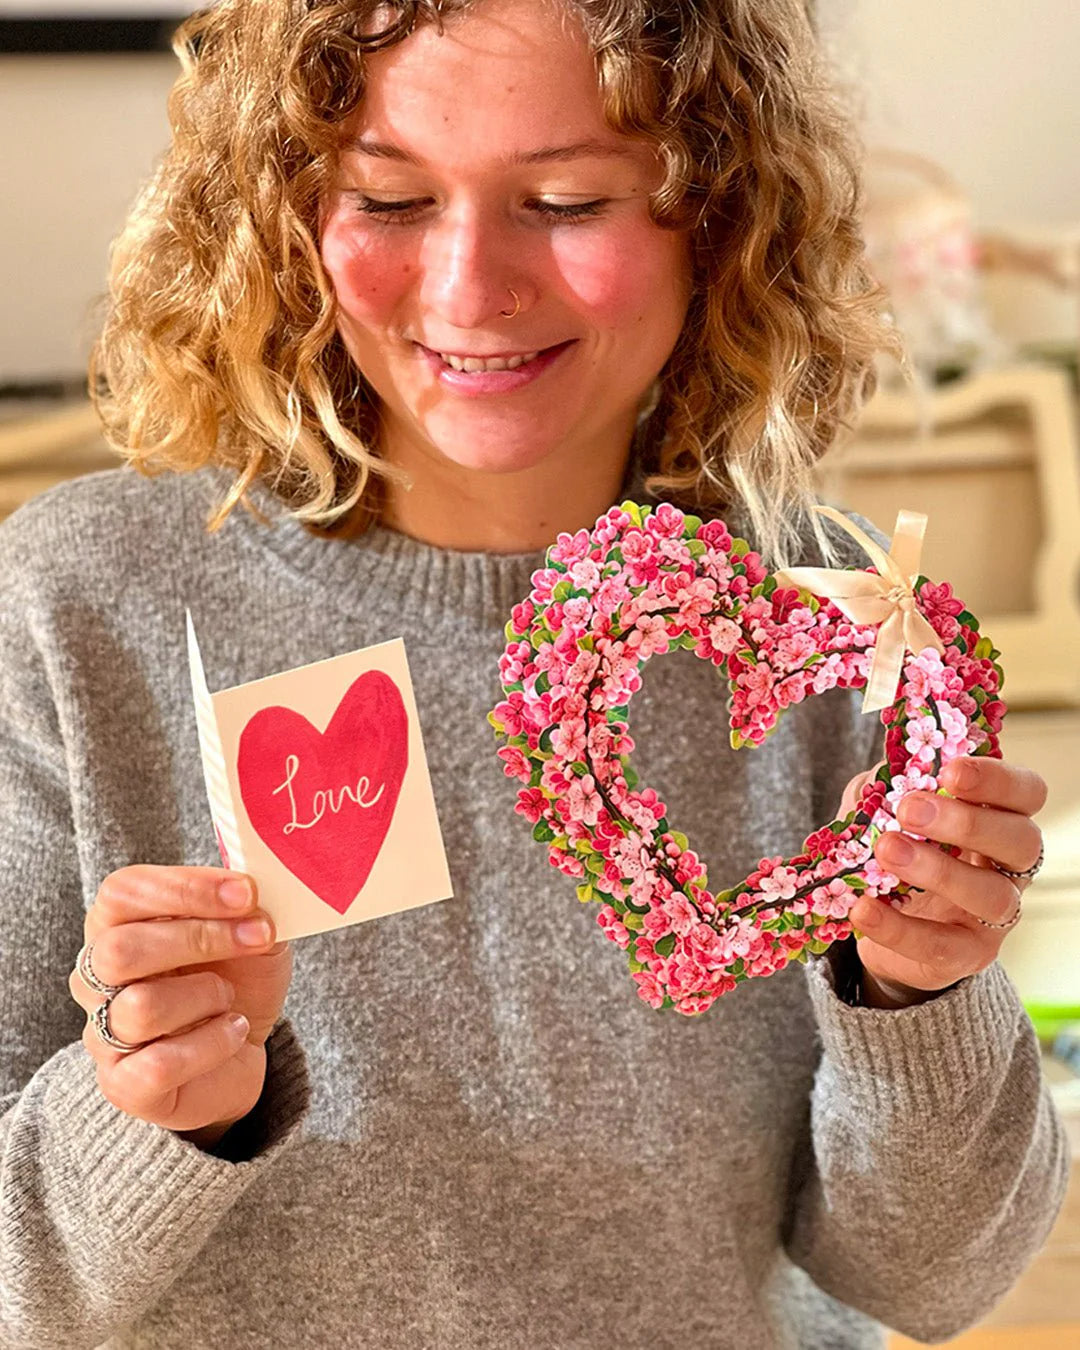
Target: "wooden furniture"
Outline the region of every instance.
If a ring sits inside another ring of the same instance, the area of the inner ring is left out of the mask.
[[[1006,676],[1005,697],[1010,707],[1080,707],[1080,445],[1075,404],[1068,376],[1056,367],[1020,366],[985,372],[926,393],[881,391],[868,405],[851,442],[822,461],[819,478],[823,495],[863,514],[891,535],[899,507],[928,514],[922,569],[931,579],[948,579],[1002,653]]]
[[[99,469],[116,467],[119,461],[102,439],[96,415],[88,402],[81,402],[44,413],[30,413],[0,421],[0,520],[31,497],[60,481]]]

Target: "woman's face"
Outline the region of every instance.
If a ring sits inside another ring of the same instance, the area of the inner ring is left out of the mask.
[[[339,303],[339,329],[351,355],[383,403],[383,455],[411,466],[436,456],[470,469],[508,473],[542,464],[569,469],[584,455],[625,456],[642,398],[674,347],[686,313],[690,284],[688,236],[656,226],[648,216],[647,195],[663,178],[659,160],[650,146],[613,133],[604,123],[592,57],[576,24],[539,0],[484,0],[476,9],[447,20],[444,34],[424,25],[399,44],[371,58],[364,102],[351,122],[334,190],[324,206],[320,251]],[[472,373],[442,359],[518,358],[540,353],[515,369]]]

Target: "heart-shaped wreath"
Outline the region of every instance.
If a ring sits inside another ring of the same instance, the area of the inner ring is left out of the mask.
[[[639,995],[652,1006],[697,1015],[744,979],[771,974],[791,960],[804,961],[853,931],[846,915],[860,893],[897,903],[910,888],[879,866],[871,850],[880,832],[901,829],[895,813],[902,797],[915,790],[939,791],[938,774],[949,760],[966,754],[1000,756],[998,737],[1005,712],[999,655],[946,582],[936,586],[916,570],[926,516],[901,511],[889,556],[840,512],[817,507],[860,541],[878,568],[831,570],[800,567],[768,575],[759,557],[720,520],[704,522],[664,502],[654,509],[626,501],[600,518],[593,530],[559,534],[526,600],[514,607],[499,667],[505,698],[490,714],[507,775],[522,781],[516,804],[556,868],[577,880],[578,898],[601,904],[597,920],[609,939],[625,950]],[[648,658],[682,646],[727,672],[732,747],[758,747],[776,727],[783,709],[834,687],[866,689],[863,711],[883,710],[885,765],[863,786],[853,811],[808,835],[798,856],[762,858],[755,871],[731,889],[711,894],[705,867],[685,836],[671,827],[655,790],[640,786],[629,759],[628,707]]]

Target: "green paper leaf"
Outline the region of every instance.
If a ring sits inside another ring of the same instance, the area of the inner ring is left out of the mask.
[[[673,933],[669,933],[654,944],[656,952],[661,956],[665,957],[670,956],[674,948],[677,936]]]
[[[536,842],[549,843],[554,840],[555,836],[554,832],[546,820],[541,819],[535,825],[532,832],[532,837]]]

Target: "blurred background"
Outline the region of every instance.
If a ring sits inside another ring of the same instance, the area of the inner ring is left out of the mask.
[[[1040,1034],[1047,1077],[1080,1153],[1080,464],[1077,381],[1080,330],[1080,95],[1080,7],[1072,0],[949,0],[817,0],[816,19],[822,42],[858,111],[867,148],[866,234],[874,270],[891,291],[893,314],[910,347],[910,377],[883,366],[880,387],[857,426],[820,465],[823,497],[861,512],[891,536],[899,508],[927,513],[923,573],[950,582],[1002,654],[1009,711],[1001,740],[1006,757],[1039,770],[1051,788],[1040,819],[1046,840],[1046,865],[1025,896],[1025,919],[1006,941],[1001,957]],[[177,68],[162,40],[184,7],[162,0],[0,0],[0,141],[4,187],[0,200],[0,517],[62,477],[112,466],[84,397],[83,373],[110,243],[138,186],[167,142],[166,97]],[[1030,1350],[1080,1346],[1080,1166],[1072,1193],[1042,1255],[983,1326],[950,1344]]]

